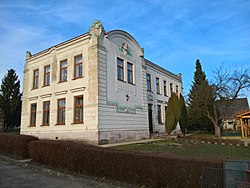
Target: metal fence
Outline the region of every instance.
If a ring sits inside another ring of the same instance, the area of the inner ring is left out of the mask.
[[[203,172],[201,179],[201,187],[204,188],[250,188],[250,171],[248,170],[243,171],[239,170],[220,169],[218,168],[205,168],[204,167]]]

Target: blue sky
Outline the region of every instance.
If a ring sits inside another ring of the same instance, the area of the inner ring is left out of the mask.
[[[183,77],[184,95],[188,93],[192,82],[195,69],[195,62],[198,57],[209,80],[213,79],[212,70],[220,66],[224,61],[224,66],[241,66],[250,69],[250,0],[192,0],[128,0],[124,1],[116,0],[59,0],[55,1],[45,0],[32,0],[34,1],[22,0],[18,1],[0,0],[0,6],[0,79],[2,79],[7,70],[11,68],[15,69],[22,82],[23,74],[23,68],[25,61],[25,53],[27,49],[33,54],[54,45],[79,35],[88,31],[93,21],[97,19],[101,21],[106,31],[117,29],[125,30],[131,34],[145,50],[145,57],[159,65],[174,73],[182,73]],[[250,96],[249,91],[245,95]]]

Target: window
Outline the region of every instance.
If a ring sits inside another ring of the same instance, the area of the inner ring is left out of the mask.
[[[77,96],[75,97],[74,108],[74,123],[83,123],[83,96]]]
[[[173,85],[174,84],[170,83],[170,88],[171,94],[173,91]]]
[[[75,56],[74,59],[74,77],[75,79],[80,78],[82,78],[82,55],[77,55],[79,56]]]
[[[123,82],[124,78],[124,63],[122,59],[118,58],[117,59],[117,78],[118,80],[122,80]]]
[[[58,99],[58,103],[57,118],[57,124],[65,124],[65,107],[66,103],[65,98],[61,99]]]
[[[44,86],[49,86],[50,84],[50,65],[48,65],[44,67]]]
[[[31,112],[30,117],[30,126],[36,126],[36,116],[37,104],[35,103],[33,104],[31,104],[31,110],[30,114]]]
[[[35,69],[33,73],[33,89],[37,89],[38,88],[39,74],[39,69]]]
[[[47,101],[43,102],[43,125],[49,125],[50,113],[50,101]]]
[[[178,96],[178,86],[176,86],[176,93]]]
[[[157,94],[160,94],[160,82],[158,77],[156,77],[156,88]]]
[[[165,120],[166,120],[167,108],[167,106],[165,106]]]
[[[164,83],[163,81],[164,85],[164,95],[167,96],[167,83],[164,79]]]
[[[64,82],[67,81],[67,60],[64,60],[60,62],[60,82]]]
[[[146,75],[147,83],[147,91],[151,91],[151,75],[149,74]]]
[[[132,64],[128,62],[127,65],[127,79],[128,83],[134,84],[133,83],[133,64]]]
[[[157,105],[158,119],[158,123],[161,124],[162,124],[162,118],[161,105]]]

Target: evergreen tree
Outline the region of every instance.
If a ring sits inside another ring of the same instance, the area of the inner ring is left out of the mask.
[[[188,118],[187,109],[185,103],[184,96],[183,98],[182,94],[180,94],[179,102],[180,108],[180,114],[181,112],[179,123],[180,123],[180,127],[183,134],[185,134],[185,130],[188,126]]]
[[[196,64],[196,70],[194,74],[194,79],[192,87],[190,91],[189,96],[188,120],[189,128],[194,129],[212,130],[212,123],[207,117],[203,109],[204,109],[204,98],[201,97],[202,90],[205,88],[210,87],[206,78],[206,76],[202,69],[199,59],[197,59]]]
[[[168,102],[168,105],[166,113],[165,124],[165,129],[168,134],[170,134],[172,130],[174,130],[175,129],[178,122],[179,122],[180,116],[179,103],[178,96],[173,92],[172,92]]]
[[[11,127],[18,126],[20,125],[21,113],[21,99],[20,86],[20,82],[16,73],[14,69],[10,69],[4,77],[2,81],[2,82],[0,90],[0,107],[3,109],[5,117],[4,120],[4,128],[5,130]]]

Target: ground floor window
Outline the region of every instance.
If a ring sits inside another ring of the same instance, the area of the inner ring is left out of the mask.
[[[49,125],[50,115],[50,101],[47,101],[43,102],[43,125]]]
[[[32,104],[31,105],[31,109],[30,122],[30,126],[36,126],[36,117],[37,105],[38,104],[34,103]]]
[[[157,105],[158,119],[158,123],[161,124],[162,124],[162,118],[161,105]]]
[[[61,99],[58,99],[58,103],[57,116],[57,124],[65,124],[65,110],[66,102],[65,98]]]
[[[82,95],[80,96],[76,96],[74,99],[74,123],[83,123],[83,97]]]

